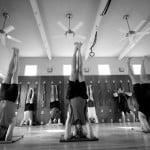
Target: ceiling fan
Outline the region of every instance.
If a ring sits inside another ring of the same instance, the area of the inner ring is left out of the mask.
[[[140,36],[144,36],[145,35],[150,34],[150,27],[149,30],[143,31],[141,31],[144,27],[147,22],[146,20],[142,20],[135,28],[136,29],[132,30],[129,24],[128,17],[129,19],[129,15],[124,15],[123,18],[126,22],[127,23],[128,31],[126,32],[125,30],[121,29],[120,28],[120,32],[124,34],[124,38],[123,36],[122,40],[126,40],[126,38],[129,42],[129,44],[134,44],[136,42],[136,38]]]
[[[68,27],[67,27],[59,21],[57,23],[65,32],[64,31],[64,35],[57,35],[53,37],[54,39],[67,37],[69,39],[77,38],[85,40],[87,38],[85,36],[74,33],[83,25],[83,22],[79,22],[75,27],[71,29],[71,19],[73,18],[73,14],[72,13],[68,13],[64,16],[68,19]]]
[[[7,38],[16,42],[20,43],[21,41],[9,35],[8,33],[13,32],[11,31],[15,30],[14,26],[11,25],[7,27],[5,27],[6,23],[6,21],[9,17],[9,14],[7,12],[3,12],[2,15],[4,19],[4,21],[1,29],[0,30],[0,39],[3,45],[5,46],[6,44],[6,38]]]

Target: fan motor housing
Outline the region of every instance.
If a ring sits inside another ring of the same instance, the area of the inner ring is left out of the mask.
[[[0,33],[3,34],[5,33],[3,29],[2,31],[0,28]]]

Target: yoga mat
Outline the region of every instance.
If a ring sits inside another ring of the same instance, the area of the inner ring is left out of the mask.
[[[25,136],[22,135],[20,136],[13,136],[12,140],[10,141],[0,141],[0,144],[10,144],[16,142],[20,140]]]
[[[99,139],[95,137],[91,138],[86,138],[88,137],[82,138],[78,138],[74,136],[73,136],[69,139],[65,140],[64,137],[64,135],[61,135],[60,142],[77,142],[90,141],[98,141]]]

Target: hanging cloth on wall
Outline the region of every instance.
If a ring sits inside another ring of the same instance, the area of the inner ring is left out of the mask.
[[[89,92],[90,100],[94,101],[92,88],[92,85],[89,85]]]
[[[21,106],[20,101],[21,103],[21,91],[22,87],[20,82],[18,85],[19,85],[18,88],[18,95],[16,103],[17,104],[17,108],[18,110]]]
[[[94,46],[96,45],[97,37],[97,32],[96,30],[93,43],[91,47],[90,46],[90,50],[91,50],[89,54],[91,56],[89,57],[94,57],[95,53],[93,51]]]
[[[56,84],[55,86],[55,101],[59,101],[58,90],[58,86]]]
[[[50,103],[55,101],[55,99],[54,92],[55,94],[54,89],[55,91],[54,86],[55,88],[54,84],[51,84],[50,99]]]
[[[42,94],[42,98],[41,105],[43,109],[46,105],[46,82],[43,82],[43,86],[42,91],[43,92]]]
[[[108,1],[102,13],[101,12],[101,16],[107,15],[106,14],[107,12],[111,2],[111,0],[108,0]]]
[[[25,100],[25,104],[27,103],[26,100],[27,102],[28,91],[30,86],[28,82],[27,84],[26,95]]]
[[[116,81],[114,79],[112,82],[112,91],[113,93],[117,92],[117,88]]]
[[[131,92],[132,91],[131,88],[132,90],[130,83],[130,81],[128,81],[128,91]]]

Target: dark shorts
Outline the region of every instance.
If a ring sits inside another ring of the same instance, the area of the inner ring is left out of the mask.
[[[150,117],[150,84],[146,83],[148,84],[144,83],[146,84],[137,84],[133,85],[133,87],[135,98],[136,98],[139,105],[139,111],[140,111],[146,115],[146,117]]]
[[[60,108],[60,102],[58,101],[53,101],[55,102],[51,102],[50,105],[50,109],[55,108],[61,109]]]
[[[82,97],[84,99],[88,99],[87,91],[86,86],[86,85],[85,81],[81,82],[80,83],[77,79],[77,81],[69,81],[68,86],[66,98],[70,100],[71,99],[77,97]]]
[[[129,96],[123,93],[120,93],[119,96],[119,107],[120,111],[123,111],[125,113],[130,113],[130,111],[127,100],[128,100]]]
[[[9,84],[3,83],[2,85],[1,83],[0,96],[0,100],[8,100],[14,102],[16,102],[18,94],[18,84]]]
[[[5,137],[7,133],[8,128],[3,126],[0,126],[0,141],[5,141]]]
[[[34,104],[26,103],[25,106],[25,111],[34,111]]]
[[[72,111],[71,117],[72,115],[71,122],[73,125],[77,124],[78,120],[81,124],[81,125],[85,125],[87,120],[87,100],[80,97],[77,97],[70,100],[70,106],[69,104],[70,108],[71,113]]]
[[[87,106],[90,107],[95,107],[94,102],[95,101],[90,100],[87,102]]]

